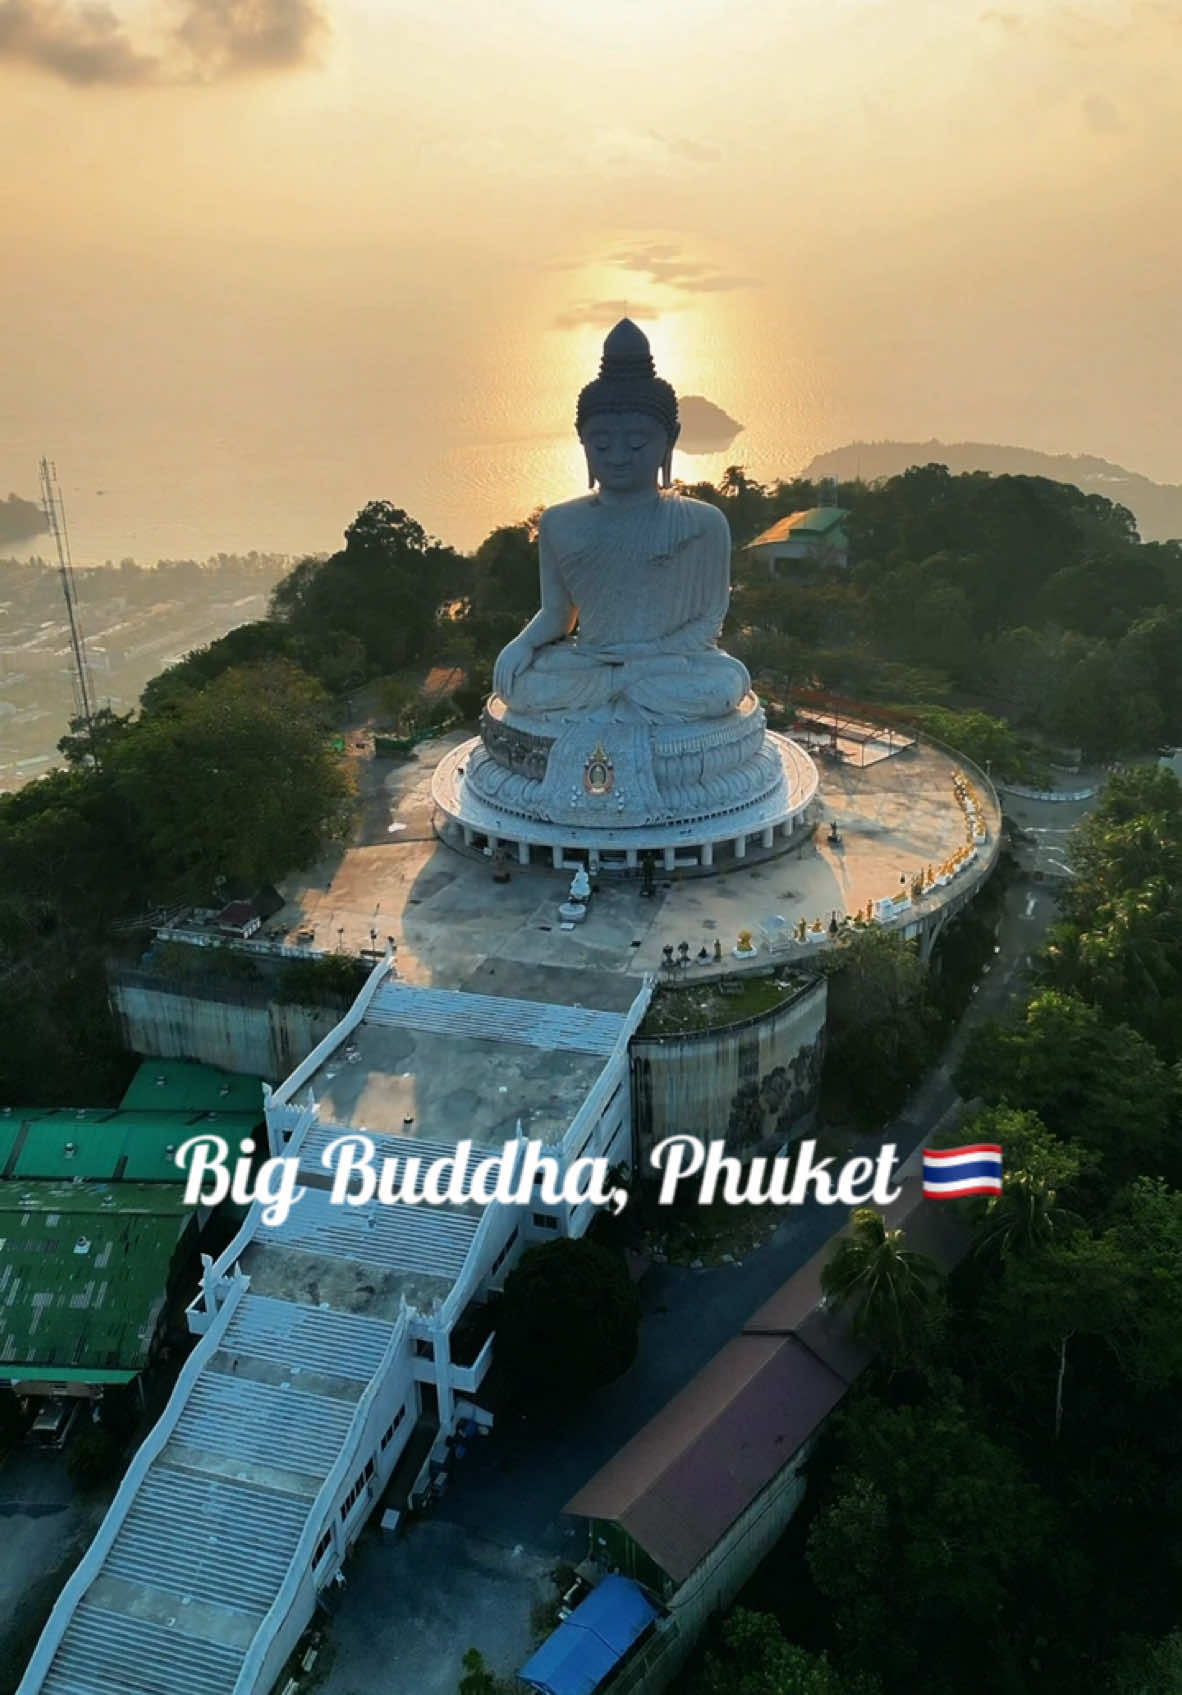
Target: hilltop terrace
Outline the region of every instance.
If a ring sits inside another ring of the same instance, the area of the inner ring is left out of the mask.
[[[943,887],[931,886],[891,923],[907,934],[935,930],[945,913],[959,906],[996,858],[1002,813],[989,779],[951,754],[921,740],[863,766],[844,761],[824,764],[820,796],[812,805],[813,837],[785,851],[750,848],[747,861],[710,875],[658,871],[652,898],[644,896],[639,874],[603,874],[582,926],[563,931],[558,910],[570,883],[570,871],[510,865],[508,882],[494,882],[488,855],[458,850],[439,841],[430,785],[435,767],[464,738],[458,733],[420,744],[412,758],[363,766],[367,819],[360,843],[282,887],[287,903],[264,926],[261,939],[311,951],[363,953],[393,937],[401,979],[422,986],[604,1005],[605,982],[661,973],[665,947],[687,941],[690,961],[708,975],[736,970],[735,949],[741,929],[750,930],[756,951],[749,964],[810,956],[814,945],[794,938],[799,924],[827,926],[907,891],[916,876],[939,868],[966,845],[966,818],[953,785],[963,770],[981,800],[985,837],[974,860]],[[839,841],[829,841],[831,822],[837,822]],[[712,960],[716,939],[723,958]]]

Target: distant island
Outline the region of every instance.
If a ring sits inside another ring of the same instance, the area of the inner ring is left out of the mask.
[[[1134,512],[1143,541],[1159,541],[1182,538],[1182,484],[1164,485],[1095,456],[1046,453],[1020,447],[976,442],[946,443],[933,439],[923,442],[855,442],[816,456],[799,475],[814,482],[824,478],[873,480],[900,474],[914,464],[944,463],[953,474],[979,470],[995,474],[1039,476],[1075,486],[1088,493],[1098,493]]]
[[[23,498],[11,492],[5,500],[0,499],[0,544],[6,545],[27,540],[48,532],[49,527],[44,511],[38,503]]]
[[[696,395],[685,395],[680,398],[679,405],[681,429],[678,445],[682,451],[691,454],[709,454],[725,450],[744,428],[742,424],[729,416],[723,409],[704,397]]]

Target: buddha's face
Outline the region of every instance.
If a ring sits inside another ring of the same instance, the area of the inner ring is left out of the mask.
[[[581,435],[591,480],[610,493],[628,494],[657,488],[659,474],[671,451],[671,444],[664,428],[658,420],[640,413],[604,413],[594,414],[585,422]]]

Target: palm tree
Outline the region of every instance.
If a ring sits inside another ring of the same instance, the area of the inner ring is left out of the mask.
[[[1062,1236],[1078,1221],[1074,1215],[1056,1204],[1056,1190],[1046,1179],[1025,1170],[1017,1170],[1004,1175],[1002,1194],[989,1199],[985,1225],[974,1250],[980,1255],[995,1255],[1002,1259],[1024,1254],[1044,1246],[1057,1236]]]
[[[738,498],[749,492],[753,485],[743,465],[731,465],[726,468],[718,485],[719,492],[728,498]]]
[[[907,1248],[902,1229],[888,1229],[883,1215],[869,1207],[854,1212],[851,1232],[840,1239],[822,1272],[822,1289],[827,1301],[838,1307],[852,1307],[851,1332],[882,1348],[895,1362],[911,1349],[931,1315],[940,1277],[939,1269],[927,1256]]]

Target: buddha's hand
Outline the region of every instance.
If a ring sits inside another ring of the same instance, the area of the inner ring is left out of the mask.
[[[512,641],[501,651],[494,665],[493,676],[494,692],[504,700],[508,699],[517,680],[532,664],[534,653],[533,646],[520,635]]]

